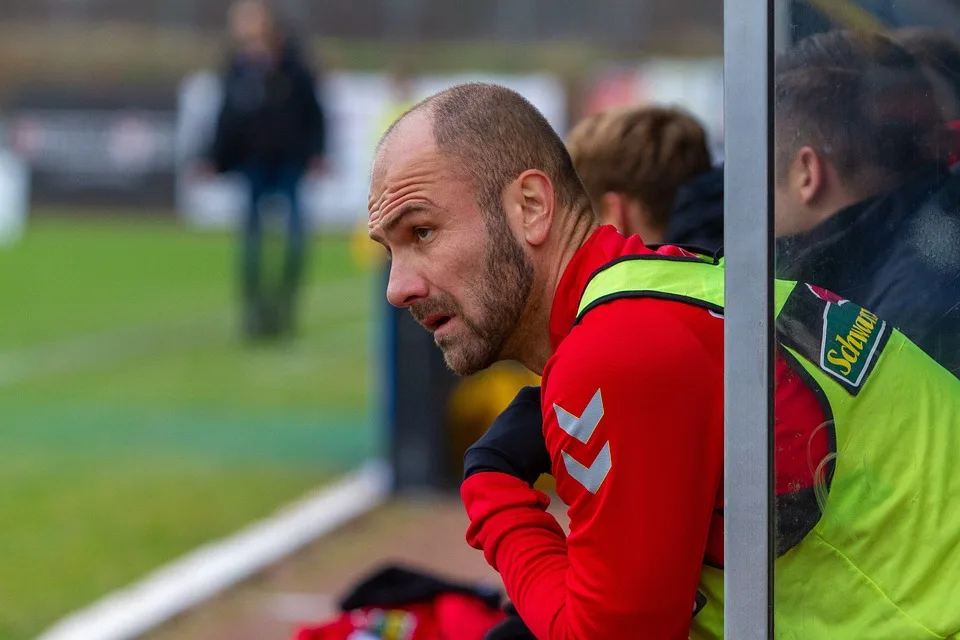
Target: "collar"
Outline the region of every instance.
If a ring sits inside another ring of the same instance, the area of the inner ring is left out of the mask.
[[[858,264],[864,267],[881,253],[881,247],[887,247],[899,238],[899,228],[940,186],[950,173],[945,167],[939,165],[923,168],[900,187],[883,195],[872,197],[844,208],[807,233],[777,239],[777,269],[779,277],[791,279],[812,279],[812,274],[826,268],[836,268],[832,260],[825,259],[824,252],[829,251],[831,256],[841,253],[848,264]]]
[[[551,311],[549,326],[551,346],[554,353],[573,327],[583,292],[591,278],[597,270],[614,259],[625,255],[654,253],[642,243],[639,236],[624,237],[611,225],[602,225],[592,233],[576,252],[564,271],[556,290]]]

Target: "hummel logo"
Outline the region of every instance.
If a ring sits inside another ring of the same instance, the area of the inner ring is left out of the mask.
[[[606,442],[592,464],[588,467],[583,465],[572,457],[566,451],[562,451],[564,462],[568,473],[591,493],[595,494],[603,483],[612,466],[610,447],[610,443]]]
[[[569,435],[586,444],[598,425],[603,415],[602,392],[598,389],[584,410],[581,416],[577,417],[571,414],[558,405],[554,404],[554,408],[560,428]]]
[[[560,428],[569,435],[582,443],[587,444],[603,416],[603,407],[601,393],[598,389],[580,416],[575,416],[554,403],[554,408]],[[611,469],[612,463],[609,440],[604,445],[590,466],[585,466],[571,456],[565,451],[561,451],[566,469],[570,476],[581,484],[592,494],[597,492]]]

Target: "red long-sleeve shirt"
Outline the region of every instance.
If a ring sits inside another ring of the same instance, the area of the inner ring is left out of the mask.
[[[594,308],[574,327],[579,299],[590,276],[600,267],[618,256],[650,252],[637,237],[624,238],[611,227],[600,227],[572,259],[559,284],[551,314],[550,329],[554,352],[544,371],[542,385],[543,429],[559,497],[569,509],[570,537],[545,510],[548,498],[517,479],[501,473],[479,473],[466,480],[461,492],[471,523],[466,537],[501,574],[507,593],[532,632],[543,640],[639,637],[652,640],[682,640],[688,636],[701,564],[722,565],[723,407],[723,321],[713,313],[692,305],[650,298],[623,298]],[[812,483],[807,456],[823,456],[827,437],[816,430],[825,416],[815,397],[782,361],[777,361],[778,493],[808,488]],[[665,246],[657,252],[676,256],[683,250]]]

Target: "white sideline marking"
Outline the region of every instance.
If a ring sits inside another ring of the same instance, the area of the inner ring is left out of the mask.
[[[192,607],[247,578],[334,529],[382,504],[387,498],[391,483],[391,472],[385,462],[374,460],[332,485],[327,486],[278,512],[275,516],[254,524],[225,539],[205,545],[151,574],[136,584],[108,595],[89,607],[68,616],[44,632],[37,640],[129,640],[145,633]]]

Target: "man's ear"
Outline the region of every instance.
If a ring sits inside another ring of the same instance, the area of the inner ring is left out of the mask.
[[[812,147],[804,146],[797,153],[794,163],[794,175],[791,179],[794,183],[794,187],[804,205],[810,205],[820,196],[825,186],[826,174],[825,160]]]
[[[508,191],[508,197],[513,201],[507,203],[507,207],[519,213],[520,231],[522,238],[530,245],[539,246],[547,240],[554,221],[555,209],[554,188],[550,179],[540,170],[527,170],[520,174],[514,183],[514,188]]]

